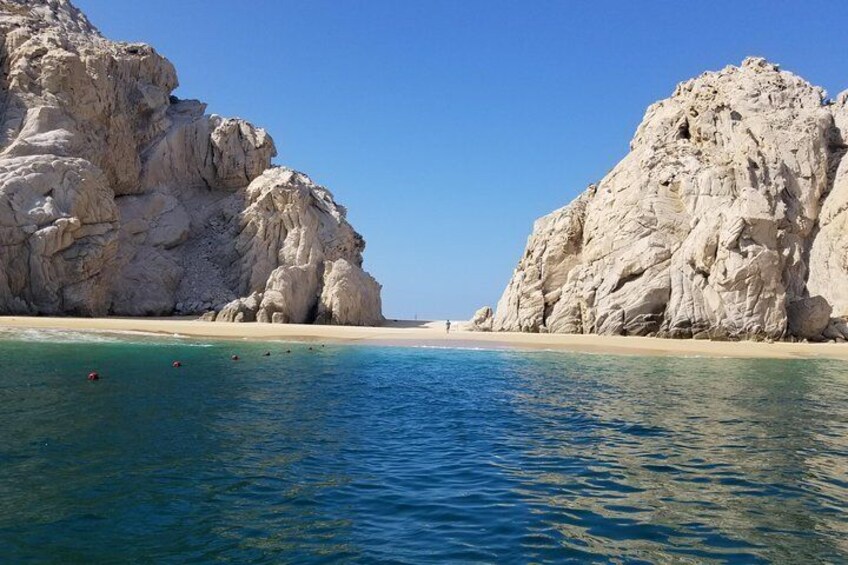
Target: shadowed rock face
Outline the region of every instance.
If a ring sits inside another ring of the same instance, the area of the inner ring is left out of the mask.
[[[837,316],[848,316],[848,161],[842,161],[848,124],[848,95],[825,104],[822,90],[760,58],[749,58],[739,67],[728,67],[678,85],[672,97],[650,106],[632,141],[630,152],[608,175],[569,205],[537,221],[525,252],[498,305],[494,326],[496,330],[724,338],[760,337],[781,338],[795,330],[799,337],[812,338],[811,327],[821,333],[820,321],[828,303]],[[809,301],[810,295],[821,295],[821,300]]]
[[[270,166],[277,149],[268,133],[242,120],[207,115],[203,103],[170,96],[178,81],[173,65],[147,45],[109,42],[66,0],[0,0],[0,314],[159,315],[217,310],[242,297],[264,292],[259,320],[361,324],[381,322],[380,285],[361,270],[364,241],[345,220],[345,209],[335,203],[330,193],[300,173]]]

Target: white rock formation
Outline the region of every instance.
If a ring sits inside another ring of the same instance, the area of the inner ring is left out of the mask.
[[[216,321],[238,321],[239,315],[246,321],[285,323],[304,323],[314,321],[327,324],[346,325],[376,325],[382,322],[379,284],[361,268],[364,241],[345,220],[345,210],[334,202],[331,194],[304,175],[287,169],[276,168],[268,170],[249,185],[245,191],[244,208],[239,217],[239,233],[236,239],[233,258],[240,264],[239,277],[235,282],[240,294],[249,296],[229,303],[219,314]]]
[[[493,330],[494,313],[491,307],[485,306],[478,309],[468,323],[468,329],[472,331],[482,331],[487,332]]]
[[[270,166],[277,149],[268,133],[242,120],[206,115],[204,103],[170,96],[178,81],[173,66],[148,45],[108,42],[68,0],[0,0],[0,248],[0,314],[159,315],[217,310],[244,295],[242,310],[227,309],[217,318],[250,320],[373,324],[381,322],[379,285],[361,269],[363,240],[346,221],[344,209],[335,204],[330,193],[299,173]]]
[[[833,309],[834,316],[844,318],[848,317],[848,240],[848,159],[842,159],[848,148],[848,91],[842,93],[830,108],[834,115],[836,126],[831,144],[834,149],[830,160],[828,173],[832,180],[832,189],[823,201],[816,229],[816,235],[810,249],[810,274],[807,284],[810,293],[825,297]]]
[[[809,297],[820,294],[842,316],[848,313],[848,161],[841,161],[848,118],[845,94],[834,104],[826,101],[822,90],[760,58],[748,58],[741,66],[708,73],[679,85],[671,98],[650,106],[631,144],[631,152],[603,179],[569,205],[537,221],[524,255],[499,303],[494,323],[496,330],[565,332],[710,338],[785,337],[792,335],[814,339],[821,332],[822,302]]]

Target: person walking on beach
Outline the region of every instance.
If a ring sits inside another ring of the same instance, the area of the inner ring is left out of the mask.
[[[447,320],[446,323],[446,333],[449,333],[450,331],[451,324],[450,320]]]

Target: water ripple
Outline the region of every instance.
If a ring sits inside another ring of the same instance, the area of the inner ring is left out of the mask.
[[[771,361],[647,358],[440,349],[329,347],[312,350],[298,344],[215,343],[201,349],[179,340],[98,339],[82,344],[72,335],[49,341],[39,335],[0,341],[0,550],[6,561],[325,562],[712,562],[840,562],[848,560],[848,382],[844,364],[833,361]],[[83,377],[94,368],[104,377],[93,385]],[[169,364],[176,357],[184,363],[177,372]],[[237,350],[242,360],[234,364],[228,357]]]

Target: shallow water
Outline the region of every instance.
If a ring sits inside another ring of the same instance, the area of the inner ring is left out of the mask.
[[[848,560],[848,363],[834,361],[721,360],[598,356],[555,353],[328,346],[310,351],[305,344],[250,344],[30,332],[4,334],[0,340],[0,553],[2,561],[97,562],[336,562],[606,562],[618,557],[623,562],[840,562]],[[92,384],[85,377],[94,368],[104,377]]]

